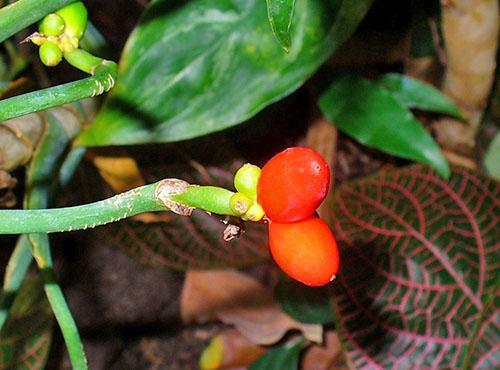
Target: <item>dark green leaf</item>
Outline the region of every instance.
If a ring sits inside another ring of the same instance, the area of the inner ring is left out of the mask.
[[[42,282],[38,279],[29,278],[23,284],[11,308],[8,319],[0,333],[0,369],[10,370],[13,369],[43,369],[45,365],[52,338],[53,316],[49,305],[45,297]]]
[[[283,310],[299,322],[311,324],[324,324],[334,321],[333,308],[331,302],[331,296],[329,288],[323,287],[309,287],[290,279],[282,279],[276,287],[275,291],[275,295]]]
[[[336,319],[349,363],[355,368],[412,369],[469,369],[472,363],[475,369],[498,369],[500,332],[498,269],[498,221],[500,214],[500,185],[487,177],[461,168],[454,168],[449,181],[445,181],[429,168],[420,164],[406,168],[386,171],[376,176],[339,187],[335,194],[335,233],[341,245],[341,266],[333,295]]]
[[[250,366],[249,370],[296,370],[298,367],[298,362],[299,356],[303,342],[303,340],[298,340],[298,341],[274,348],[263,355],[255,362]]]
[[[261,0],[233,0],[210,2],[200,0],[190,1],[181,6],[173,6],[171,1],[159,0],[152,3],[144,18],[129,39],[120,63],[118,81],[93,125],[80,137],[79,144],[91,145],[128,144],[175,141],[192,138],[233,126],[251,117],[265,107],[296,90],[355,29],[369,8],[372,0],[361,0],[354,3],[340,0],[298,0],[292,30],[294,41],[289,53],[285,54],[269,30],[265,3]]]
[[[323,113],[343,132],[365,145],[379,149],[390,154],[432,165],[443,177],[448,177],[450,172],[449,166],[438,145],[406,107],[387,90],[381,86],[355,75],[345,74],[338,76],[326,92],[320,97],[319,104]]]
[[[408,108],[416,108],[421,110],[442,113],[450,115],[463,120],[463,115],[454,103],[446,96],[437,89],[432,86],[421,81],[410,77],[394,73],[385,75],[379,79],[380,84],[392,93],[393,96],[401,103]]]
[[[280,44],[287,53],[291,45],[291,39],[290,30],[294,12],[295,0],[266,0],[267,4],[268,18],[273,33]]]

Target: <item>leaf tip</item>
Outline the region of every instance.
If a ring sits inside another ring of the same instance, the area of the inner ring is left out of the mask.
[[[444,180],[449,180],[449,179],[451,175],[451,170],[449,165],[445,158],[443,162],[444,163],[433,163],[432,166]]]

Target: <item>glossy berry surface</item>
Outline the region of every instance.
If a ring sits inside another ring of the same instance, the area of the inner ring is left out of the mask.
[[[283,223],[295,222],[311,216],[327,195],[330,178],[330,172],[327,164],[323,157],[312,149],[301,147],[293,147],[280,152],[268,161],[262,169],[257,188],[258,200],[262,206],[268,218],[272,221]]]
[[[318,286],[325,285],[333,279],[339,268],[339,255],[337,243],[328,225],[316,216],[312,216],[304,220],[293,223],[279,223],[271,221],[269,224],[269,237],[271,254],[278,265],[287,275],[309,286]]]

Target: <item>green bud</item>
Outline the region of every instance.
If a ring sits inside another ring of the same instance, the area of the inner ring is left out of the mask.
[[[68,36],[73,37],[80,39],[85,31],[87,25],[88,15],[87,10],[85,6],[82,2],[78,1],[60,9],[56,13],[64,20],[66,27],[65,32]]]
[[[251,199],[254,200],[257,198],[257,184],[260,176],[261,170],[259,167],[251,164],[244,164],[236,173],[234,179],[234,185],[237,191],[246,195]]]
[[[46,36],[58,36],[62,34],[65,28],[65,23],[62,17],[54,13],[52,13],[43,18],[39,26],[39,32]]]
[[[62,51],[57,45],[52,42],[47,40],[40,46],[39,51],[39,55],[41,60],[44,65],[49,66],[56,66],[62,59]]]
[[[248,210],[242,217],[243,220],[245,220],[257,222],[261,220],[265,215],[265,213],[262,207],[257,203],[253,203]]]
[[[230,206],[232,210],[233,211],[238,215],[242,215],[246,213],[252,204],[252,200],[250,200],[247,196],[243,194],[238,192],[231,196],[230,201]]]

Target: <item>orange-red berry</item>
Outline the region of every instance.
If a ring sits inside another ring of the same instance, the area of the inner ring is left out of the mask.
[[[258,182],[257,191],[258,202],[263,208],[268,218],[272,221],[283,223],[295,222],[311,216],[327,195],[330,178],[329,168],[323,157],[312,149],[303,147],[291,147],[277,154],[264,165]]]
[[[293,223],[280,223],[272,221],[269,224],[269,237],[271,254],[278,265],[289,276],[309,286],[320,286],[326,284],[334,279],[339,267],[339,254],[336,240],[332,232],[327,224],[316,216],[312,216],[304,220]]]

